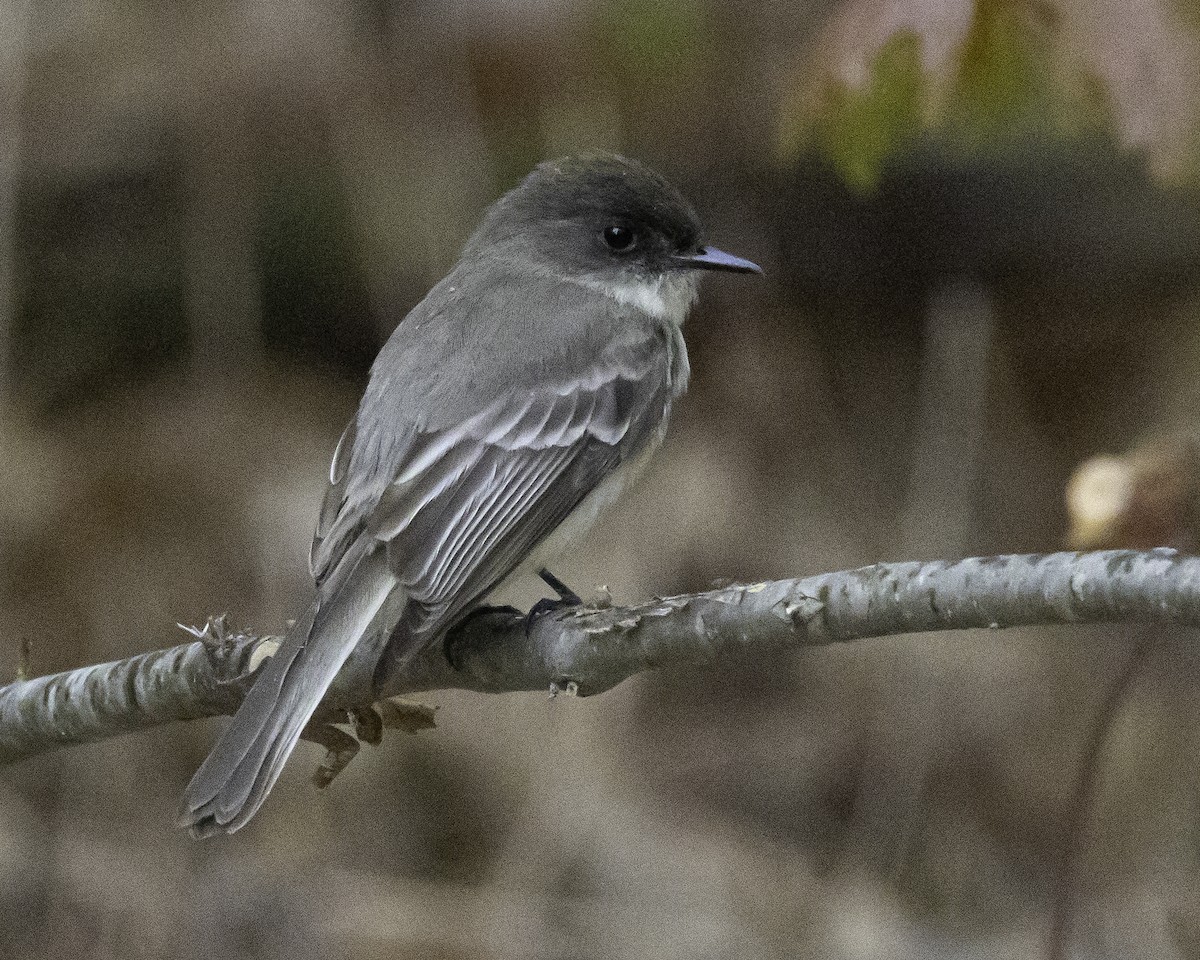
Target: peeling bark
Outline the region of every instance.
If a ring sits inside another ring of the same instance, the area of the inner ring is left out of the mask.
[[[916,632],[1058,624],[1126,622],[1200,625],[1200,558],[1163,550],[1001,556],[950,561],[887,563],[805,578],[732,586],[697,594],[657,599],[640,606],[566,609],[537,620],[527,633],[524,618],[509,609],[483,610],[453,630],[444,646],[435,646],[400,670],[382,670],[377,685],[343,691],[343,700],[324,703],[314,721],[313,738],[328,740],[330,723],[362,723],[362,712],[381,700],[400,694],[451,688],[493,693],[538,690],[598,694],[638,673],[662,667],[711,664],[727,657]],[[254,669],[278,638],[229,632],[222,617],[194,632],[195,642],[114,662],[14,683],[0,689],[0,763],[167,723],[235,712],[252,680]],[[352,654],[344,669],[352,676],[373,676]]]

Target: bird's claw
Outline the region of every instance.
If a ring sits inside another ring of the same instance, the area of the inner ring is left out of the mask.
[[[546,569],[542,568],[537,575],[558,595],[556,599],[544,598],[537,601],[530,609],[525,618],[525,635],[528,637],[536,620],[547,614],[570,608],[581,606],[583,602],[579,595]]]
[[[582,602],[577,597],[575,602],[563,599],[542,598],[533,605],[525,616],[524,628],[526,637],[529,636],[536,621],[548,614],[552,614],[561,610],[580,606]]]

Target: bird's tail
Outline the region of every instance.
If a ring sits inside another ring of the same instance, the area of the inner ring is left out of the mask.
[[[251,819],[266,798],[305,727],[352,650],[362,640],[386,635],[387,623],[401,589],[388,569],[382,548],[352,548],[329,579],[342,581],[332,594],[297,622],[280,648],[266,664],[227,728],[186,789],[178,823],[199,837],[237,831]]]

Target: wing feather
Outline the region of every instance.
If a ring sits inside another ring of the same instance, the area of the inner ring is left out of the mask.
[[[518,402],[503,400],[485,417],[473,418],[451,443],[440,437],[435,445],[446,452],[442,458],[428,460],[424,476],[405,475],[440,492],[415,512],[404,483],[391,486],[376,509],[372,529],[388,542],[389,559],[412,604],[420,606],[422,615],[405,617],[410,632],[427,637],[437,633],[504,579],[618,464],[635,454],[660,427],[669,410],[672,394],[663,356],[649,353],[642,369],[619,363],[607,368],[608,377],[592,376],[573,392],[548,389],[533,392]],[[431,482],[429,475],[454,477],[452,482]],[[421,647],[422,641],[415,635],[410,643]]]
[[[441,557],[426,586],[431,599],[438,603],[459,593],[466,579],[479,562],[493,551],[497,541],[516,526],[520,519],[562,474],[564,468],[570,463],[573,451],[569,448],[547,450],[543,456],[530,457],[521,464],[495,493],[462,527],[453,547]]]
[[[645,342],[643,348],[599,356],[573,380],[561,380],[528,391],[507,393],[458,423],[438,429],[411,424],[402,441],[388,443],[396,458],[386,470],[392,482],[347,487],[345,477],[364,472],[335,463],[330,475],[340,477],[330,491],[314,543],[314,574],[331,568],[347,545],[363,533],[386,544],[389,567],[405,590],[410,609],[404,616],[400,658],[424,646],[506,577],[621,462],[634,456],[662,427],[674,396],[670,352]],[[380,457],[381,445],[367,436],[360,421],[356,439],[352,423],[334,460],[344,459],[341,449],[365,442],[353,456]]]
[[[344,554],[361,527],[360,517],[345,510],[348,466],[356,435],[355,424],[352,420],[340,438],[331,461],[329,475],[330,484],[324,495],[313,540],[310,547],[309,567],[315,581],[320,584]]]

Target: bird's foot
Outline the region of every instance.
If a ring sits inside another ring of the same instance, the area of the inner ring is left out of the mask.
[[[539,600],[530,609],[525,618],[525,632],[527,637],[537,619],[546,615],[563,609],[581,606],[583,602],[579,595],[572,590],[546,569],[542,568],[537,575],[558,595],[557,599],[545,598]]]
[[[538,575],[558,596],[560,604],[564,606],[580,606],[583,602],[580,596],[554,575],[547,568],[543,568],[538,571]]]

